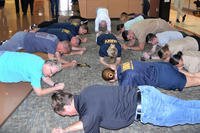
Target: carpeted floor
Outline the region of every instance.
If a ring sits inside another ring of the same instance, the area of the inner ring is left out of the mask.
[[[42,97],[37,97],[33,91],[9,118],[0,129],[0,133],[50,133],[53,127],[65,127],[74,121],[78,120],[78,117],[66,117],[64,118],[54,113],[50,106],[51,100],[49,95]],[[104,67],[99,63],[98,52],[99,47],[95,44],[95,34],[91,31],[94,31],[93,25],[94,21],[89,22],[91,34],[87,35],[89,41],[86,43],[81,44],[87,48],[87,52],[82,56],[70,56],[65,58],[68,60],[76,59],[78,62],[87,63],[92,67],[90,68],[80,68],[66,69],[57,74],[53,78],[53,80],[59,82],[64,82],[66,86],[65,89],[72,93],[78,93],[87,86],[95,84],[100,84],[115,85],[113,84],[109,84],[102,80],[101,76],[101,72]],[[126,128],[120,130],[116,130],[112,131],[112,130],[101,129],[101,133],[162,133],[189,133],[187,132],[194,133],[200,133],[200,124],[192,125],[177,126],[166,128],[168,127],[161,127],[155,126],[148,124],[144,125],[139,122],[134,122],[133,124]],[[190,99],[200,99],[200,87],[196,87],[190,88],[185,89],[181,92],[175,91],[166,91],[161,89],[162,92],[172,95],[178,96],[179,98]],[[127,51],[122,51],[122,61],[125,62],[131,59],[138,60],[143,52]],[[112,27],[116,27],[117,22],[114,22]],[[46,87],[45,83],[43,86]],[[114,84],[117,85],[117,83]]]

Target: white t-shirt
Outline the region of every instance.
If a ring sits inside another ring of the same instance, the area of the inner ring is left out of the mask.
[[[175,40],[183,39],[183,36],[181,32],[177,31],[163,31],[165,32],[157,33],[156,36],[158,40],[158,45],[162,47],[166,45],[168,42]]]
[[[95,21],[95,32],[98,32],[99,30],[99,25],[101,21],[106,21],[107,27],[107,31],[111,32],[111,21],[108,13],[108,9],[104,8],[98,8],[97,11],[97,15]]]

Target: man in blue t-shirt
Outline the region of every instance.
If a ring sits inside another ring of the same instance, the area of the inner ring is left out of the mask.
[[[76,24],[72,24],[72,23],[67,22],[65,23],[54,23],[46,27],[47,28],[52,28],[65,29],[70,31],[73,36],[78,36],[83,35],[88,33],[88,26],[84,24],[80,25]],[[84,38],[80,37],[82,43],[83,42],[87,42],[87,38]]]
[[[86,34],[88,31],[88,27],[85,25],[74,25],[70,23],[54,23],[50,25],[45,28],[54,28],[65,29],[70,30],[73,36]]]
[[[102,63],[104,65],[108,67],[112,67],[117,65],[120,64],[121,60],[121,46],[118,41],[116,37],[113,34],[109,33],[104,33],[100,34],[97,38],[97,45],[101,46],[100,47],[99,49],[100,63]],[[106,57],[110,57],[110,63],[107,63],[104,58]]]
[[[39,28],[41,29],[37,30],[37,32],[45,32],[47,33],[56,35],[60,41],[69,41],[70,44],[72,48],[72,51],[68,54],[73,55],[77,54],[82,55],[86,50],[86,48],[84,47],[80,47],[81,41],[80,37],[76,36],[74,36],[72,35],[70,30],[65,29],[51,28]]]
[[[79,130],[84,130],[85,133],[100,133],[100,127],[112,130],[120,129],[128,126],[132,124],[135,120],[144,123],[150,123],[154,125],[163,126],[173,126],[181,124],[182,125],[187,123],[192,124],[200,123],[200,102],[196,100],[188,101],[179,99],[175,97],[169,96],[163,93],[151,86],[139,86],[138,89],[133,87],[112,86],[98,85],[94,85],[86,88],[78,95],[74,95],[70,93],[61,91],[56,92],[52,96],[52,107],[55,112],[60,115],[65,116],[79,116],[79,121],[77,121],[65,128],[54,128],[51,133],[75,132]]]
[[[47,53],[49,59],[57,59],[62,63],[64,67],[71,67],[76,66],[76,61],[74,60],[70,62],[66,61],[62,58],[61,57],[62,54],[67,54],[71,52],[71,47],[67,41],[59,41],[57,37],[57,36],[43,32],[25,32],[21,31],[16,33],[9,39],[0,46],[0,51],[13,51],[24,50],[27,52],[33,53],[36,52],[40,52]]]
[[[46,62],[40,57],[32,54],[20,52],[19,52],[0,51],[0,78],[0,82],[10,83],[25,82],[30,82],[31,85],[37,95],[40,96],[59,90],[62,90],[64,87],[64,83],[56,83],[51,80],[51,78],[53,75],[61,70],[61,65],[58,61],[54,60],[47,60]],[[52,86],[44,89],[41,88],[41,79],[50,86]]]
[[[102,73],[102,78],[107,81],[113,82],[117,80],[120,86],[130,86],[135,87],[141,85],[149,85],[169,90],[174,90],[179,89],[177,90],[182,91],[184,87],[187,87],[196,86],[200,85],[200,75],[199,73],[195,74],[193,74],[186,72],[179,71],[176,67],[167,62],[149,62],[133,61],[129,61],[117,67],[118,68],[114,70],[110,68],[108,68],[104,69]]]
[[[36,31],[39,32],[46,32],[47,33],[56,35],[60,41],[66,41],[64,40],[70,41],[73,36],[70,30],[58,28],[40,28]]]

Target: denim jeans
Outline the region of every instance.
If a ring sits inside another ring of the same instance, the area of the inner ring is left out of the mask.
[[[141,113],[142,111],[141,118],[141,122],[145,124],[148,123],[159,126],[173,126],[177,125],[190,124],[200,123],[200,100],[182,100],[172,96],[167,95],[161,92],[155,88],[151,86],[139,86],[139,88],[141,92],[141,104],[142,108]]]
[[[18,32],[15,34],[8,40],[1,45],[0,46],[0,51],[17,51],[21,49],[23,49],[24,42],[24,38],[27,33],[28,32],[24,32],[20,31],[22,32]]]

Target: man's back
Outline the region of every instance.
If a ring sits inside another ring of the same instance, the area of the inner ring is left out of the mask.
[[[127,85],[134,87],[141,85],[149,85],[162,88],[164,89],[168,89],[172,90],[179,89],[180,91],[183,89],[186,82],[185,75],[179,72],[177,68],[174,67],[174,66],[167,62],[147,62],[135,61],[132,61],[125,63],[118,67],[117,73],[118,77],[118,81],[120,86],[129,86]]]
[[[19,81],[31,82],[31,85],[35,87],[41,87],[40,82],[42,76],[42,67],[44,63],[44,60],[38,56],[26,53],[20,52],[4,52],[0,57],[0,79],[1,82],[21,82]],[[38,80],[39,82],[37,82]]]
[[[164,46],[169,42],[174,40],[178,40],[183,38],[183,36],[181,32],[177,31],[164,31],[166,32],[157,33],[156,36],[158,39],[158,45],[163,46]]]
[[[66,41],[64,40],[70,41],[73,35],[72,35],[70,30],[65,29],[51,28],[41,28],[37,31],[40,32],[46,32],[47,33],[56,35],[60,41]]]
[[[26,51],[31,53],[36,52],[41,52],[55,54],[57,45],[58,43],[58,39],[55,35],[42,32],[38,32],[34,33],[32,32],[28,32],[25,37],[24,41],[25,43],[24,42],[24,47],[23,47]]]
[[[140,44],[141,43],[145,43],[145,39],[148,33],[156,33],[165,31],[174,30],[176,30],[168,24],[165,20],[161,19],[146,19],[144,20],[134,24],[133,25],[131,29],[134,33]]]
[[[52,24],[46,28],[52,28],[65,29],[70,30],[74,37],[75,36],[79,34],[78,31],[79,33],[79,27],[81,26],[77,25],[74,25],[70,23],[56,23]]]
[[[136,98],[135,94],[136,90],[133,88],[122,88],[115,86],[94,85],[87,88],[79,95],[75,97],[75,106],[79,114],[80,118],[80,119],[83,123],[85,132],[98,132],[100,126],[101,127],[102,127],[110,129],[118,129],[130,125],[134,120],[136,104]]]
[[[169,45],[169,49],[173,55],[174,54],[175,54],[179,51],[184,51],[189,50],[198,51],[199,49],[198,42],[192,37],[188,36],[184,38],[183,39],[170,41],[168,44]]]

